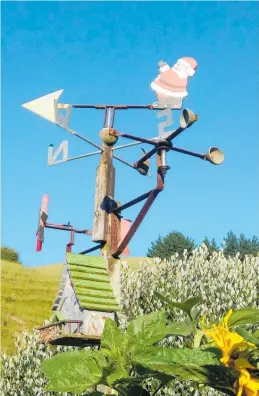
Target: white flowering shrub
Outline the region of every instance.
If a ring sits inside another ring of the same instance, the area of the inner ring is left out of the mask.
[[[207,320],[218,321],[231,307],[233,310],[248,307],[259,308],[259,257],[247,256],[242,262],[239,258],[239,254],[231,258],[225,258],[222,252],[214,252],[209,258],[207,246],[203,245],[199,248],[194,250],[191,256],[187,259],[187,251],[181,260],[176,253],[168,262],[160,259],[147,259],[139,264],[138,270],[132,270],[126,262],[122,262],[121,286],[121,296],[122,312],[119,317],[121,327],[126,328],[128,322],[139,315],[145,314],[163,308],[167,308],[166,303],[160,301],[153,293],[157,291],[175,301],[181,301],[193,296],[201,295],[203,300],[200,306],[202,315],[206,313]],[[161,391],[158,395],[190,395],[194,396],[203,395],[220,395],[220,393],[208,388],[202,390],[185,383],[176,381],[172,386]],[[165,344],[178,347],[188,346],[189,338],[177,337],[170,337]],[[171,314],[173,320],[181,320],[184,316],[182,311],[175,309]]]
[[[24,333],[21,338],[17,339],[16,346],[16,354],[12,356],[8,356],[4,353],[1,353],[1,385],[0,396],[50,396],[55,395],[70,396],[75,395],[72,393],[56,393],[44,391],[44,387],[47,382],[39,368],[42,361],[49,358],[57,353],[75,349],[72,347],[60,346],[54,347],[40,343],[39,330],[35,330],[31,333]]]
[[[163,261],[159,259],[147,259],[141,262],[137,270],[132,270],[126,262],[122,262],[121,288],[121,296],[122,312],[120,319],[122,327],[126,327],[127,323],[137,316],[166,307],[166,303],[161,302],[154,294],[155,290],[175,301],[182,301],[189,297],[201,295],[203,302],[200,307],[209,319],[216,321],[230,309],[238,309],[246,307],[259,307],[259,257],[247,256],[242,262],[238,256],[230,258],[225,258],[222,252],[216,252],[208,259],[208,250],[204,244],[199,249],[195,249],[188,259],[186,253],[183,259],[179,259],[177,254],[171,257],[171,261]],[[183,315],[180,310],[174,310],[172,319],[179,320]]]
[[[157,291],[175,301],[182,301],[189,297],[201,295],[203,299],[201,306],[202,314],[206,313],[206,318],[217,322],[230,308],[237,309],[248,307],[259,308],[259,257],[246,257],[242,262],[238,256],[226,259],[222,252],[214,253],[208,260],[208,249],[203,246],[195,250],[188,259],[186,253],[181,260],[176,253],[168,262],[157,259],[147,259],[140,263],[138,270],[132,270],[126,262],[122,262],[121,285],[121,296],[122,312],[119,316],[121,327],[126,328],[129,321],[140,315],[166,307],[165,303],[160,301],[153,293]],[[54,347],[40,343],[39,333],[36,329],[32,334],[24,334],[16,344],[16,354],[12,356],[1,355],[1,387],[0,396],[50,396],[55,395],[72,396],[72,393],[55,393],[44,391],[44,387],[47,382],[39,368],[42,361],[49,358],[57,353],[75,349],[71,347]],[[222,394],[206,387],[198,387],[192,384],[183,383],[177,380],[158,392],[156,396],[197,396],[202,395],[211,396]],[[177,337],[171,337],[163,344],[178,347],[189,346],[189,338]],[[174,321],[184,318],[182,311],[175,309],[171,314]],[[147,388],[152,387],[152,383],[147,383]]]

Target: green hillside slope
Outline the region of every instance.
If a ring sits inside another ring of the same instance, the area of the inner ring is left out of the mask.
[[[12,262],[2,261],[1,280],[1,308],[2,312],[1,319],[1,341],[2,351],[8,353],[13,353],[15,346],[15,338],[22,330],[31,330],[35,327],[41,325],[44,319],[49,318],[52,305],[58,289],[62,270],[62,265],[50,265],[33,269],[24,267],[20,264]]]
[[[48,265],[33,268],[25,267],[20,264],[12,262],[2,261],[1,278],[1,286],[2,290],[1,295],[1,307],[2,311],[1,320],[1,341],[2,351],[9,354],[13,353],[15,349],[15,341],[16,337],[21,331],[26,330],[31,331],[33,328],[41,325],[45,319],[50,317],[52,305],[58,291],[62,270],[62,264]],[[126,260],[134,269],[143,258],[136,257]]]

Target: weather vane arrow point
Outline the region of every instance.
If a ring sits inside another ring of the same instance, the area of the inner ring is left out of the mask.
[[[23,104],[22,107],[23,107],[53,123],[57,123],[57,101],[63,92],[64,90],[62,89],[49,94],[48,94],[36,99],[29,102]]]

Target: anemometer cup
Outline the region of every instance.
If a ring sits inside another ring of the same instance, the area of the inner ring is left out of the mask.
[[[149,165],[148,165],[144,163],[140,163],[136,169],[141,175],[146,176],[148,174],[149,170]]]
[[[198,115],[193,113],[192,111],[186,108],[182,111],[180,118],[180,124],[181,128],[185,128],[184,129],[189,127],[195,122],[198,120]]]
[[[214,146],[210,147],[205,157],[205,159],[212,163],[212,164],[217,165],[221,165],[224,161],[224,153],[218,148]]]

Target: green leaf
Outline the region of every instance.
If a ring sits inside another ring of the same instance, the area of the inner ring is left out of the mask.
[[[106,380],[109,386],[111,386],[115,383],[119,381],[120,379],[128,377],[128,372],[122,367],[114,371],[106,377]]]
[[[246,340],[249,342],[250,342],[258,346],[259,346],[259,339],[255,338],[251,333],[244,329],[240,327],[239,327],[234,330]]]
[[[110,351],[114,351],[122,346],[124,340],[122,331],[118,327],[114,320],[107,318],[105,322],[105,324],[103,334],[101,340],[101,347],[110,350]]]
[[[236,378],[238,378],[238,373],[220,364],[216,356],[211,352],[199,350],[176,349],[148,347],[141,353],[140,351],[133,356],[133,361],[147,369],[171,376],[172,378],[176,377],[179,379],[186,381],[194,381],[201,384],[215,385],[214,386],[227,388],[228,386],[232,386]]]
[[[80,394],[86,390],[86,389],[98,384],[102,377],[102,371],[95,360],[91,355],[91,351],[76,351],[74,352],[60,353],[42,363],[40,369],[50,381],[46,389],[50,391],[61,392],[72,392]]]
[[[150,393],[139,385],[132,385],[134,386],[127,384],[121,384],[116,386],[116,390],[118,391],[118,395],[121,396],[150,396]]]
[[[135,376],[137,377],[132,376],[128,376],[120,379],[118,380],[116,385],[117,387],[117,384],[127,384],[131,386],[140,385],[142,382],[150,377],[150,374],[148,370],[145,371],[147,372],[143,374],[143,370],[141,374],[142,375]]]
[[[193,297],[190,298],[182,302],[175,302],[165,297],[161,294],[157,292],[154,293],[162,300],[168,303],[168,305],[172,308],[178,308],[182,310],[188,314],[191,318],[191,311],[194,307],[195,306],[202,301],[202,300],[201,296]]]
[[[89,353],[89,355],[93,357],[96,361],[100,368],[104,369],[108,368],[109,364],[109,363],[105,354],[103,351],[99,350],[90,350]]]
[[[219,389],[221,388],[228,392],[225,393],[228,394],[232,395],[234,393],[230,393],[233,391],[233,386],[235,382],[239,377],[239,372],[231,368],[227,367],[223,365],[207,365],[203,367],[208,370],[209,374],[208,379],[209,380],[208,384],[215,389]]]
[[[193,344],[193,348],[200,348],[201,343],[203,336],[204,338],[204,333],[200,330],[197,329],[194,336]]]
[[[238,355],[239,358],[244,358],[253,366],[258,369],[259,369],[259,348],[254,347],[250,347],[240,352]],[[259,372],[257,372],[258,374],[259,376]]]
[[[151,345],[159,341],[165,337],[166,333],[166,326],[165,311],[157,311],[146,315],[141,316],[130,322],[126,333],[126,337],[128,346],[132,345],[133,346],[137,344],[147,345]]]
[[[185,322],[180,321],[178,322],[170,322],[166,327],[166,336],[176,335],[181,336],[187,337],[193,333],[193,327]]]
[[[87,396],[105,396],[105,394],[101,392],[97,391],[93,391],[95,392],[87,393]]]
[[[185,365],[192,366],[190,365],[199,366],[211,364],[216,365],[220,364],[217,355],[211,351],[202,350],[198,349],[189,349],[185,348],[181,349],[175,348],[164,348],[154,347],[150,346],[152,347],[147,347],[143,350],[137,349],[132,353],[132,358],[135,363],[143,365],[146,367],[143,363],[154,364],[163,364],[165,363],[170,365],[171,363],[176,364]]]
[[[171,377],[161,373],[155,371],[149,368],[146,368],[140,365],[136,365],[135,368],[136,372],[138,375],[139,376],[135,378],[138,378],[143,377],[143,379],[152,377],[155,378],[161,382],[165,384],[171,381],[172,379]]]
[[[254,324],[259,322],[259,309],[251,308],[244,308],[246,309],[241,309],[233,312],[231,316],[229,317],[228,322],[228,326],[230,327],[244,325],[250,324]]]
[[[208,347],[209,346],[204,346],[202,350],[213,353],[217,358],[220,362],[220,360],[222,357],[222,351],[216,347],[212,346]]]
[[[236,391],[235,391],[229,387],[227,388],[219,387],[210,385],[210,387],[211,387],[216,390],[226,395],[231,396],[236,396]]]
[[[253,335],[255,338],[259,339],[259,330],[258,330],[254,332]]]

